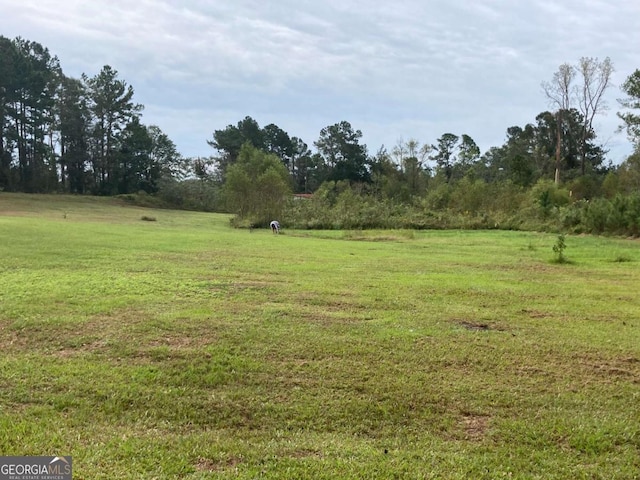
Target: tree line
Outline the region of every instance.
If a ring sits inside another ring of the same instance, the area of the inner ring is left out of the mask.
[[[217,180],[228,210],[236,213],[236,225],[264,225],[276,214],[289,225],[304,228],[497,228],[564,230],[599,233],[607,232],[640,235],[640,92],[640,70],[633,73],[621,87],[626,96],[620,100],[621,131],[625,128],[635,152],[619,166],[612,164],[593,127],[595,117],[608,109],[602,97],[609,87],[613,66],[610,59],[581,58],[576,65],[562,64],[550,82],[542,82],[542,88],[553,109],[540,112],[531,123],[507,128],[505,143],[482,152],[468,134],[445,133],[433,143],[422,143],[416,139],[400,140],[390,148],[382,147],[372,155],[361,142],[362,133],[344,121],[322,128],[313,153],[305,143],[272,124],[262,128],[251,116],[215,132],[208,143],[218,151],[211,159],[211,176]],[[313,201],[286,201],[290,193],[314,192]],[[266,177],[249,177],[269,169],[274,183],[269,186]],[[274,191],[280,191],[282,202],[273,202]]]
[[[118,76],[118,72],[108,65],[94,76],[83,75],[79,79],[66,76],[62,71],[59,60],[39,43],[17,38],[13,40],[0,36],[0,188],[9,191],[38,192],[62,192],[112,195],[142,190],[151,193],[157,191],[159,178],[164,174],[174,174],[178,172],[182,160],[173,143],[157,126],[144,126],[139,119],[144,106],[133,102],[134,89]]]
[[[448,132],[433,140],[399,139],[396,144],[371,153],[362,141],[362,133],[345,120],[325,127],[311,146],[272,123],[262,127],[250,116],[215,131],[207,142],[213,151],[209,157],[183,158],[170,138],[158,127],[141,123],[142,106],[134,101],[133,87],[120,78],[116,70],[107,65],[94,76],[68,77],[62,71],[59,60],[42,45],[19,38],[11,39],[0,36],[0,189],[8,191],[128,195],[158,205],[235,213],[238,223],[266,223],[274,214],[311,219],[308,223],[325,227],[370,225],[373,220],[346,222],[325,216],[326,212],[357,210],[354,198],[371,206],[370,211],[405,211],[401,224],[421,226],[409,218],[443,218],[442,225],[461,212],[490,222],[488,212],[497,210],[496,200],[503,197],[502,213],[518,203],[519,198],[533,195],[546,219],[565,202],[570,203],[637,194],[640,182],[640,69],[629,76],[621,88],[625,96],[620,101],[618,115],[635,151],[622,165],[612,165],[593,127],[595,117],[608,108],[603,99],[614,68],[610,59],[582,58],[574,65],[564,63],[541,88],[551,108],[540,112],[529,124],[507,128],[505,142],[482,153],[469,134]],[[288,204],[292,193],[314,193],[315,202]]]

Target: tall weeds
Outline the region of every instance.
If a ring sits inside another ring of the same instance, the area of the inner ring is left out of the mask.
[[[285,208],[282,219],[289,227],[303,229],[495,229],[640,236],[640,194],[618,195],[612,199],[598,198],[591,200],[572,200],[568,190],[557,187],[549,182],[541,182],[528,191],[511,184],[488,184],[481,181],[472,182],[465,179],[456,185],[439,185],[424,196],[402,203],[380,198],[365,191],[348,188],[339,192],[322,190],[310,200],[292,200]]]

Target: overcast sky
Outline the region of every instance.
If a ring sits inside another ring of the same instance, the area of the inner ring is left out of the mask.
[[[611,58],[616,70],[607,97],[609,112],[595,120],[599,140],[611,150],[610,159],[618,164],[631,149],[624,133],[616,134],[619,86],[640,64],[640,0],[367,0],[18,0],[0,0],[0,34],[10,38],[18,36],[43,44],[59,59],[67,76],[94,75],[107,63],[135,90],[135,100],[144,105],[143,123],[159,125],[185,156],[209,156],[215,152],[206,143],[215,131],[251,115],[262,126],[273,123],[312,146],[322,128],[345,120],[363,132],[363,142],[373,154],[383,145],[390,149],[402,138],[433,144],[444,133],[469,134],[483,151],[504,144],[506,128],[534,122],[537,114],[550,108],[540,84],[551,79],[561,63],[577,63],[581,57]]]

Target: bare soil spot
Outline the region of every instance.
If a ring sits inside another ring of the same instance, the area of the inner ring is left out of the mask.
[[[485,435],[488,429],[489,417],[481,415],[468,414],[463,417],[462,424],[466,440],[475,441],[480,441]]]
[[[302,449],[293,452],[289,455],[293,458],[299,459],[310,458],[323,458],[323,456],[322,452],[310,449]]]
[[[467,320],[460,320],[455,322],[460,326],[468,330],[473,331],[488,331],[492,330],[499,331],[504,331],[504,328],[498,326],[483,322],[479,322]]]
[[[195,465],[196,471],[213,472],[220,472],[226,470],[237,468],[237,466],[243,461],[239,458],[235,457],[231,457],[231,458],[219,461],[215,461],[210,459],[203,458],[199,458]]]
[[[551,316],[549,313],[537,310],[529,309],[522,309],[521,311],[522,313],[527,315],[531,318],[537,319],[538,318],[547,318]]]

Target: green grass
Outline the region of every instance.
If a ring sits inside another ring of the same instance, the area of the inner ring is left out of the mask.
[[[640,244],[634,240],[567,235],[564,264],[554,263],[555,235],[493,231],[433,231],[307,232],[230,229],[228,216],[127,207],[111,199],[57,196],[0,195],[0,455],[73,455],[75,478],[98,479],[129,478],[252,478],[640,479]]]

